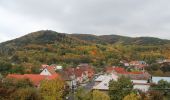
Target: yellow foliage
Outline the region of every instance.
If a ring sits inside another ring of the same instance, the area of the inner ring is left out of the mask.
[[[92,95],[93,95],[92,99],[93,98],[92,100],[110,100],[110,97],[105,93],[100,91],[94,90],[96,91],[93,91]]]
[[[59,79],[54,79],[56,80],[46,80],[42,82],[40,86],[40,90],[41,96],[42,96],[44,100],[62,100],[63,91],[64,87],[64,82],[63,81]]]
[[[123,100],[140,100],[140,97],[136,94],[132,93],[130,94],[126,96],[125,96]]]

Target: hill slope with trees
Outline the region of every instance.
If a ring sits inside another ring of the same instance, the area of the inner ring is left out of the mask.
[[[63,66],[75,66],[80,63],[89,63],[96,67],[95,68],[100,70],[106,66],[114,65],[118,65],[120,60],[125,60],[129,61],[134,60],[144,60],[149,63],[153,63],[156,59],[163,58],[170,58],[170,44],[169,40],[157,39],[159,38],[145,37],[133,38],[129,37],[114,35],[108,35],[98,36],[87,34],[73,34],[59,33],[54,31],[48,30],[44,30],[31,33],[19,38],[5,42],[0,44],[0,71],[4,71],[4,65],[8,65],[6,72],[16,73],[16,72],[20,73],[22,69],[22,73],[37,73],[38,67],[42,64],[59,64]]]

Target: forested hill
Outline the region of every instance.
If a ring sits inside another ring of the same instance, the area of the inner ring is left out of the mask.
[[[45,45],[46,44],[56,44],[60,43],[67,44],[65,43],[70,44],[72,43],[77,44],[84,44],[85,42],[70,36],[64,33],[59,33],[54,31],[48,30],[44,31],[41,31],[33,32],[19,38],[16,38],[16,39],[1,43],[0,46],[10,46],[8,47],[13,46],[23,46],[33,44]]]
[[[118,43],[128,45],[158,45],[169,44],[170,42],[170,40],[161,39],[152,37],[137,37],[135,38],[123,36],[117,35],[103,35],[97,36],[89,34],[73,34],[69,35],[72,36],[82,40],[93,42],[100,43],[106,43],[113,44]]]
[[[169,40],[157,39],[159,38],[145,37],[133,38],[129,37],[114,35],[103,35],[99,36],[88,34],[75,34],[59,33],[54,31],[48,30],[43,30],[28,34],[22,37],[12,40],[6,42],[0,43],[0,65],[5,65],[1,63],[13,64],[14,66],[13,68],[17,66],[21,66],[25,68],[24,71],[30,71],[30,69],[41,65],[42,64],[60,64],[64,66],[72,66],[76,65],[80,63],[90,63],[98,68],[102,68],[105,66],[118,64],[120,60],[124,59],[125,60],[144,60],[150,63],[154,61],[159,58],[170,58],[170,44]],[[1,71],[2,66],[0,66],[0,71]],[[7,71],[7,69],[2,69],[3,70]]]
[[[158,45],[169,44],[170,42],[170,40],[161,39],[152,37],[138,37],[134,38],[130,37],[115,35],[102,35],[98,36],[90,34],[73,34],[59,33],[54,31],[48,30],[41,30],[43,31],[39,31],[31,33],[30,33],[22,37],[9,41],[5,42],[0,44],[0,46],[24,46],[30,44],[49,44],[62,43],[66,43],[71,44],[69,43],[78,44],[86,44],[90,43],[107,44],[114,44],[119,43],[121,44],[136,45],[134,44],[139,45],[137,44],[144,45]]]

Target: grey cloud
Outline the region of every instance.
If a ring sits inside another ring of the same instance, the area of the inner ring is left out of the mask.
[[[169,29],[170,21],[170,11],[169,13],[170,7],[169,5],[170,1],[168,0],[111,0],[47,0],[7,0],[0,0],[0,9],[3,8],[6,12],[11,13],[18,16],[23,19],[23,23],[14,23],[8,26],[8,30],[15,28],[16,34],[19,34],[20,31],[22,34],[27,33],[34,30],[43,28],[47,29],[51,29],[56,31],[72,33],[93,33],[98,35],[103,34],[115,34],[133,36],[153,36],[170,39],[170,34],[169,36],[170,28]],[[1,31],[7,30],[1,28],[2,25],[0,23]],[[21,25],[24,23],[28,24],[24,26]],[[4,31],[8,33],[12,31]],[[8,18],[5,19],[8,20]],[[15,16],[14,19],[15,21]]]

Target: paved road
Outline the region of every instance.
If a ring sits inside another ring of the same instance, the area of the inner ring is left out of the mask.
[[[92,81],[87,83],[84,87],[85,90],[90,91],[91,91],[93,87],[95,84],[94,80],[92,80]]]
[[[95,84],[94,79],[91,80],[91,81],[84,85],[83,86],[83,87],[87,92],[92,90],[92,89]],[[69,98],[65,100],[74,100],[74,96],[72,92],[69,97],[67,97]]]

